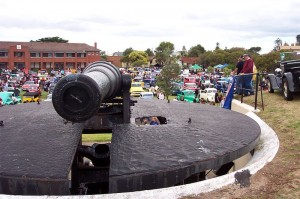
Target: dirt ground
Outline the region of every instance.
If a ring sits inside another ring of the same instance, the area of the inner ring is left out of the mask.
[[[255,174],[250,177],[250,186],[242,188],[236,184],[227,186],[223,188],[216,190],[215,191],[194,196],[183,197],[184,199],[213,198],[220,198],[225,199],[230,198],[292,198],[290,199],[300,198],[300,119],[300,94],[295,96],[293,101],[285,101],[282,94],[277,92],[270,94],[265,91],[263,95],[265,110],[257,114],[262,119],[275,131],[278,136],[280,143],[280,147],[278,152],[273,161],[269,163]],[[244,98],[244,102],[251,105],[254,105],[254,99],[252,95],[251,97]],[[261,99],[259,96],[258,101],[260,111],[262,108],[261,103]]]

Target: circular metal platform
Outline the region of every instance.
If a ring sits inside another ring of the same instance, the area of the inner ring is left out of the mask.
[[[159,100],[139,100],[132,108],[131,120],[145,116],[161,116],[167,118],[167,124],[154,126],[137,125],[133,122],[129,124],[116,124],[108,122],[113,134],[110,148],[109,193],[135,191],[172,186],[180,183],[191,176],[209,169],[218,168],[240,157],[253,150],[259,138],[260,132],[260,127],[255,121],[248,117],[239,113],[208,105],[179,102],[173,101],[169,103]],[[28,194],[65,195],[70,194],[68,177],[82,131],[87,125],[94,122],[87,122],[84,126],[80,124],[64,123],[62,118],[55,112],[51,102],[42,102],[39,106],[35,103],[0,107],[0,120],[4,120],[4,126],[0,126],[0,145],[1,149],[0,156],[0,193],[9,194]]]

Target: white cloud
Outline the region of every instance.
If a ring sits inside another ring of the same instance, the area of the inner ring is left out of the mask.
[[[28,41],[46,37],[58,36],[75,43],[86,43],[92,46],[96,41],[100,49],[111,53],[131,47],[137,50],[155,49],[163,41],[169,41],[174,43],[176,49],[180,50],[185,45],[187,49],[200,43],[206,50],[213,50],[219,41],[221,48],[241,47],[248,48],[256,46],[262,47],[263,54],[272,50],[276,38],[280,38],[285,42],[292,43],[296,42],[296,35],[300,34],[300,27],[298,14],[300,10],[300,2],[293,0],[278,1],[270,0],[254,0],[246,2],[235,0],[212,0],[208,1],[192,0],[154,0],[150,1],[132,0],[118,0],[110,1],[88,0],[82,1],[72,0],[46,0],[16,0],[12,1],[0,0],[0,39],[6,41]]]

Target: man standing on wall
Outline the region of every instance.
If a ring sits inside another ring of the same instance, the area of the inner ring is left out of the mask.
[[[253,61],[248,54],[244,54],[243,56],[245,61],[242,69],[240,73],[243,82],[242,86],[243,84],[244,93],[243,91],[244,96],[254,95],[254,91],[252,90],[252,86],[253,68],[254,63]]]

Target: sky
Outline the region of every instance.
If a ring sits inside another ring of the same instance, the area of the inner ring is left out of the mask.
[[[53,37],[57,36],[67,40],[71,43],[85,43],[92,46],[97,42],[97,47],[109,55],[118,51],[122,52],[126,49],[131,47],[135,50],[145,50],[149,48],[153,50],[163,41],[173,43],[176,51],[181,51],[184,45],[188,51],[193,46],[200,44],[207,50],[214,50],[218,41],[220,49],[239,47],[247,49],[258,46],[262,48],[261,54],[271,52],[274,46],[274,41],[278,38],[289,44],[296,42],[296,37],[300,32],[300,0],[253,0],[249,1],[229,0],[156,0],[147,1],[139,0],[42,0],[0,0],[0,40],[26,42],[46,37]]]

